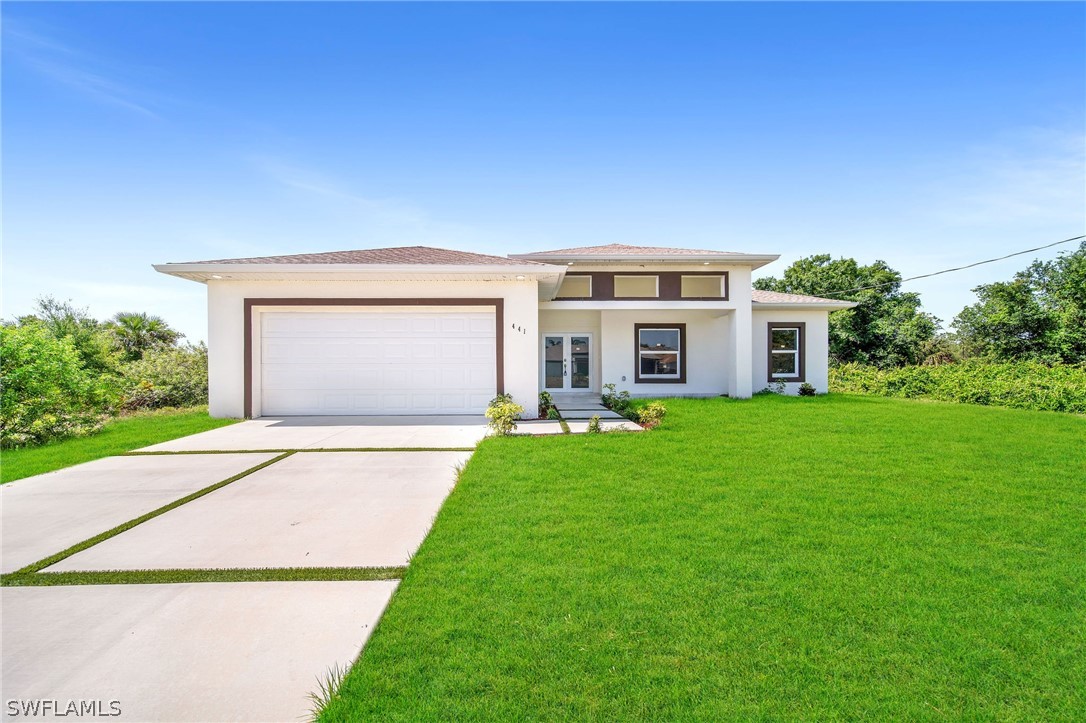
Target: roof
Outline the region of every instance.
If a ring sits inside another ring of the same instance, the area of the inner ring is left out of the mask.
[[[648,255],[659,256],[740,256],[747,255],[739,252],[704,250],[649,246],[640,246],[614,243],[605,245],[581,247],[575,247],[515,255],[520,257],[541,256],[598,256],[602,255],[617,256],[644,256]]]
[[[850,308],[858,305],[854,302],[843,300],[763,290],[752,289],[752,303],[757,304],[788,305],[806,305],[813,306],[832,305],[842,308]]]
[[[497,265],[520,266],[537,263],[531,261],[424,246],[397,247],[258,257],[210,260],[184,263],[193,264],[244,264],[253,265],[276,264],[335,264],[368,265],[392,264],[407,265],[480,265],[493,266]]]
[[[597,246],[575,247],[521,254],[511,254],[509,258],[572,265],[579,263],[616,264],[636,262],[646,262],[663,264],[722,263],[737,265],[747,265],[758,268],[779,258],[776,254],[751,254],[739,252],[621,244],[617,243]]]

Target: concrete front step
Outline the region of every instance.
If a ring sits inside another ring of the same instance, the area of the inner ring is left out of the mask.
[[[622,416],[610,410],[601,408],[592,410],[559,410],[563,418],[567,420],[587,420],[594,416],[598,416],[602,419],[623,419]]]

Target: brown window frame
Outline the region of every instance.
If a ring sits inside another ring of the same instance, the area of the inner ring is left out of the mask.
[[[722,302],[729,301],[730,291],[730,273],[726,270],[714,271],[681,271],[631,272],[571,271],[565,276],[591,276],[591,297],[556,297],[553,301],[637,301],[650,303],[660,301],[699,301]],[[617,297],[614,293],[614,280],[616,276],[658,276],[658,295],[654,297]],[[681,293],[681,276],[723,276],[723,295],[719,297],[684,297]]]
[[[570,296],[566,297],[557,296],[557,290],[554,301],[582,301],[594,299],[595,292],[595,275],[590,273],[567,273],[564,278],[575,277],[589,279],[589,296],[579,297]],[[558,290],[562,289],[560,285]]]
[[[649,272],[639,273],[630,272],[628,273],[615,273],[612,277],[611,287],[614,294],[612,298],[616,300],[638,301],[657,300],[661,300],[661,274]],[[655,280],[656,294],[651,296],[619,296],[614,290],[617,286],[617,281],[621,278],[651,278]]]
[[[685,384],[687,376],[687,336],[685,323],[636,323],[634,327],[634,351],[635,355],[634,364],[634,379],[636,384]],[[642,377],[640,370],[641,351],[639,341],[640,331],[645,330],[672,330],[676,328],[679,332],[679,376],[675,378]]]
[[[772,383],[779,382],[792,383],[805,381],[806,339],[805,322],[767,322],[767,382]],[[776,329],[798,330],[797,349],[797,368],[798,374],[790,377],[774,376],[772,362],[774,352],[772,344],[772,332]]]

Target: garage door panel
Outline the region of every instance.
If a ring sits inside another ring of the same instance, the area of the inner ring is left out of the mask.
[[[265,312],[262,317],[261,363],[262,413],[275,416],[297,414],[391,414],[480,413],[495,393],[495,326],[492,312],[371,312],[322,313],[290,312]]]

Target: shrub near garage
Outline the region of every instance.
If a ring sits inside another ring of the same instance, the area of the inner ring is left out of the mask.
[[[126,410],[133,410],[166,407],[184,407],[206,404],[208,400],[207,348],[203,344],[186,346],[152,349],[145,352],[143,358],[129,363],[121,370],[124,386],[121,407]]]
[[[1,326],[0,334],[0,445],[6,448],[41,443],[57,438],[87,433],[100,427],[102,414],[112,403],[112,394],[106,382],[86,369],[78,351],[69,337],[57,338],[42,324],[33,323],[20,326]]]

